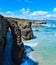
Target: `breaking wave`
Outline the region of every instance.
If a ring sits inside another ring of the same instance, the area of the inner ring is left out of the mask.
[[[36,43],[25,43],[23,44],[31,47],[34,47],[38,45],[37,41]]]
[[[41,26],[52,27],[56,27],[56,24],[44,24]]]

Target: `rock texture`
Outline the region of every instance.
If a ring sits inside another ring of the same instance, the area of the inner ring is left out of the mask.
[[[25,51],[24,46],[21,40],[21,30],[19,29],[17,21],[13,20],[9,20],[10,24],[11,32],[13,37],[13,41],[12,52],[12,58],[15,65],[20,65],[22,61],[22,59],[23,59],[25,55]]]
[[[21,30],[21,34],[23,39],[28,40],[32,39],[33,38],[33,34],[31,24],[31,22],[29,22],[23,21],[25,22],[21,21],[23,22],[18,22],[18,25]]]
[[[4,50],[6,42],[6,38],[8,29],[8,23],[6,19],[1,15],[0,16],[0,65],[4,64],[3,63],[3,61],[4,57],[3,59],[4,54]]]
[[[24,46],[22,42],[21,37],[26,40],[29,40],[33,38],[33,34],[31,26],[31,22],[24,22],[26,21],[22,22],[19,22],[14,19],[10,19],[6,18],[1,15],[0,16],[0,65],[3,65],[3,61],[4,57],[3,58],[4,54],[4,51],[6,43],[7,32],[8,32],[9,27],[10,27],[12,38],[13,36],[13,40],[12,51],[12,59],[14,64],[16,65],[20,65],[22,61],[22,60],[25,56],[26,52],[25,51]],[[9,50],[8,49],[8,51],[9,51]]]
[[[6,39],[9,26],[11,30],[11,34],[13,38],[13,42],[12,51],[12,59],[14,64],[16,65],[20,65],[22,61],[22,60],[24,57],[26,52],[25,51],[24,46],[21,40],[21,30],[19,29],[17,21],[13,20],[8,20],[1,15],[0,16],[0,65],[3,65],[4,53],[5,46],[6,44]],[[8,49],[8,51],[9,51],[9,50]]]

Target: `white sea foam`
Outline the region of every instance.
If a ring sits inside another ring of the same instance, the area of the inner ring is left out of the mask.
[[[25,43],[23,44],[31,47],[34,47],[38,45],[37,41],[36,43]]]
[[[42,26],[52,27],[56,27],[56,25],[54,24],[43,24]]]

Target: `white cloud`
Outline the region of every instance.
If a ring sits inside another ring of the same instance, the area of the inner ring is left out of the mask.
[[[26,15],[30,13],[30,9],[28,7],[27,9],[23,8],[19,11],[24,15]]]
[[[45,19],[48,14],[48,12],[46,11],[35,11],[31,13],[30,16],[31,19],[37,19],[35,20],[40,19],[42,20]]]
[[[48,12],[44,11],[35,11],[31,13],[31,16],[43,16],[48,14]]]
[[[54,14],[49,14],[45,17],[47,18],[45,19],[56,20],[56,14],[52,13]]]
[[[47,18],[52,17],[56,17],[56,14],[49,14],[46,16]]]
[[[55,9],[54,7],[53,12],[56,12],[56,8]]]
[[[5,12],[8,14],[12,14],[12,12],[10,11]]]
[[[13,11],[7,11],[6,13],[5,11],[5,16],[10,17],[14,17],[14,15],[15,15]],[[15,11],[15,13],[16,13],[16,12]]]
[[[47,19],[54,20],[55,19],[56,21],[56,13],[54,12],[50,13],[47,11],[33,11],[33,12],[28,8],[24,9],[26,8],[23,8],[20,10],[11,11],[3,12],[4,11],[0,12],[0,13],[4,15],[5,16],[18,18],[28,19],[41,20]]]

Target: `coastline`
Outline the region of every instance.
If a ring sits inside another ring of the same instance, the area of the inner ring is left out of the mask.
[[[56,32],[56,27],[54,28],[53,27],[50,27],[50,28],[47,26],[47,27],[44,26],[44,27],[40,27],[36,29],[41,30],[39,32],[34,30],[32,31],[34,32],[34,36],[36,36],[36,38],[35,39],[31,39],[31,40],[27,41],[24,42],[24,44],[29,45],[34,50],[29,53],[29,58],[31,58],[33,61],[38,62],[38,65],[53,65],[53,64],[56,64],[56,61],[55,61],[56,60],[56,56],[55,55],[56,55],[56,50],[55,49],[56,49],[56,35],[55,35],[55,32]],[[48,25],[52,25],[52,23],[51,22],[48,22]],[[37,44],[36,46],[34,46],[36,42]],[[32,28],[35,29],[35,27]],[[31,46],[31,44],[33,45]],[[53,23],[53,24],[56,25]],[[34,43],[32,44],[32,43]],[[34,45],[33,44],[34,44]]]

